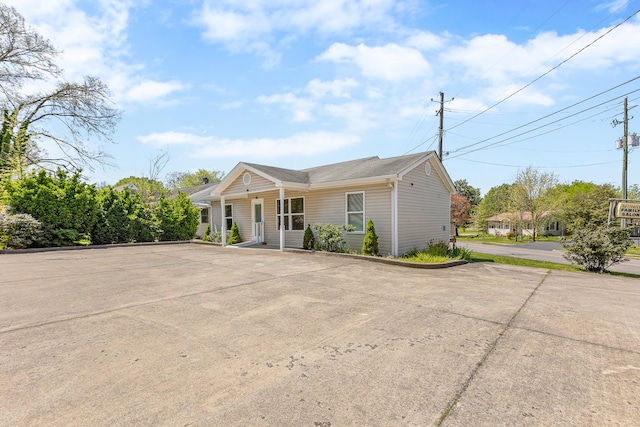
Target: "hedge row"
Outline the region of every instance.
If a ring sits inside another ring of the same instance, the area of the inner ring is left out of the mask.
[[[2,182],[1,204],[7,209],[0,219],[0,244],[8,248],[24,246],[26,241],[30,247],[45,246],[64,246],[82,244],[101,244],[158,241],[189,240],[195,236],[198,223],[199,212],[184,193],[179,193],[178,197],[170,199],[162,196],[155,203],[144,203],[139,196],[126,189],[120,192],[108,187],[98,190],[94,185],[83,182],[79,173],[70,174],[62,169],[52,174],[40,169],[17,180],[6,180]],[[25,216],[14,218],[19,214],[27,214],[40,225],[36,226]],[[28,222],[28,226],[18,225],[22,222]]]

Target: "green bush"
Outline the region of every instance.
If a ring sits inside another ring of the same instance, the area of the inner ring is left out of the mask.
[[[439,256],[444,257],[448,256],[449,250],[449,242],[443,241],[437,241],[433,240],[428,243],[426,253],[433,256]]]
[[[230,232],[230,234],[227,240],[227,245],[231,245],[239,243],[243,242],[242,241],[237,224],[237,223],[233,222]]]
[[[310,250],[314,249],[315,243],[315,238],[314,234],[309,225],[308,226],[304,232],[303,241],[303,249]]]
[[[196,233],[199,220],[199,209],[192,205],[185,193],[180,192],[176,198],[171,199],[161,196],[153,208],[153,225],[157,241],[176,241],[193,239]]]
[[[316,233],[317,237],[315,248],[320,251],[337,252],[346,252],[346,242],[342,233],[343,231],[350,232],[355,230],[354,226],[348,225],[318,224],[314,224],[314,229]]]
[[[4,194],[4,203],[11,207],[12,213],[23,213],[28,214],[42,223],[44,231],[44,245],[73,245],[81,235],[89,235],[93,230],[100,210],[96,195],[97,191],[94,185],[90,185],[81,181],[80,173],[69,174],[65,171],[61,170],[51,174],[43,170],[27,174],[18,180],[3,180]]]
[[[369,218],[367,225],[362,247],[362,253],[366,255],[371,255],[375,256],[379,255],[378,237],[375,231],[375,228],[372,220]]]
[[[627,260],[624,256],[627,249],[631,246],[630,233],[629,229],[625,229],[600,225],[582,229],[575,232],[572,241],[564,244],[566,251],[565,258],[571,262],[579,265],[590,271],[602,273],[607,271],[610,266]]]
[[[211,229],[210,224],[207,224],[207,226],[202,237],[202,240],[205,241],[212,241],[211,233]]]
[[[28,214],[19,214],[13,215],[0,212],[0,249],[23,249],[39,243],[42,237],[43,232],[41,223]]]
[[[149,210],[141,200],[140,196],[130,192],[128,188],[121,192],[115,191],[109,186],[99,192],[98,199],[100,210],[92,236],[92,243],[97,244],[127,243],[132,242],[150,241],[154,239],[149,212]]]

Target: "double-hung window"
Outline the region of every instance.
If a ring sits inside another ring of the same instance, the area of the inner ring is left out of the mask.
[[[353,192],[351,193],[346,193],[346,223],[354,227],[354,232],[364,232],[365,200],[365,192]]]
[[[290,198],[284,199],[284,209],[281,208],[281,199],[276,199],[276,213],[277,229],[280,230],[281,217],[284,217],[284,224],[285,230],[304,230],[305,218],[304,197],[298,197],[296,198]]]
[[[200,210],[200,211],[201,216],[200,221],[202,224],[208,224],[209,222],[209,208],[204,208]]]
[[[224,219],[226,223],[226,230],[230,230],[232,228],[233,222],[233,211],[232,204],[225,204],[225,217]]]

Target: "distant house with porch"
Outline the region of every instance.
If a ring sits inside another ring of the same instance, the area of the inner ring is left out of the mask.
[[[373,221],[378,235],[380,252],[397,256],[417,248],[425,248],[430,241],[450,241],[450,195],[455,192],[454,184],[434,151],[424,153],[388,158],[371,157],[300,170],[294,170],[250,163],[241,162],[214,188],[192,194],[191,199],[200,204],[209,204],[211,229],[226,232],[234,222],[238,225],[243,241],[285,247],[302,247],[304,229],[316,223],[351,224],[356,230],[345,235],[348,247],[357,250],[361,248],[368,219]]]
[[[519,236],[532,236],[533,232],[533,228],[531,218],[531,213],[527,212],[520,213],[501,213],[486,219],[486,233],[501,236],[506,236],[510,231]],[[543,225],[537,231],[537,235],[550,236],[564,236],[566,233],[566,229],[563,224],[557,221],[553,217],[553,211],[542,212],[541,217]]]
[[[211,217],[212,215],[210,202],[199,200],[209,194],[218,184],[217,182],[211,183],[205,178],[202,185],[187,187],[183,187],[171,190],[170,197],[174,197],[178,195],[179,191],[185,193],[192,201],[195,206],[200,209],[200,213],[199,222],[196,233],[196,237],[201,238],[203,237],[207,227],[211,224]]]

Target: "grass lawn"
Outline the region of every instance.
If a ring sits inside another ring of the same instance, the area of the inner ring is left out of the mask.
[[[518,244],[527,243],[532,242],[531,237],[526,235],[524,238],[519,237],[518,241],[502,236],[497,236],[492,234],[488,234],[481,231],[473,230],[469,230],[464,232],[460,232],[456,239],[458,241],[464,241],[480,243]],[[559,236],[537,236],[535,241],[559,241]]]
[[[573,265],[564,264],[520,258],[475,252],[471,253],[472,262],[489,262],[530,267],[539,268],[543,268],[551,270],[556,270],[597,274],[588,272],[580,267]],[[604,275],[618,276],[634,278],[640,278],[640,275],[628,273],[614,272],[604,273]]]

